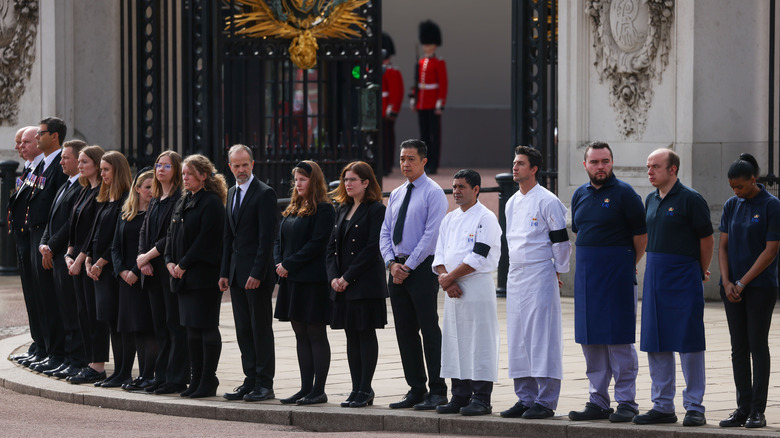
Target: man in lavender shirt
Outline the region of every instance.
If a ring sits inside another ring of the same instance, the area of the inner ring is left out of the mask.
[[[380,236],[380,250],[390,274],[388,285],[395,322],[396,332],[405,378],[410,389],[401,401],[388,405],[393,409],[413,407],[417,410],[430,410],[447,403],[447,386],[440,374],[442,333],[438,323],[437,298],[439,287],[437,279],[431,268],[440,224],[447,211],[448,203],[442,188],[425,174],[425,166],[427,162],[427,147],[422,140],[407,140],[400,144],[400,159],[401,171],[408,181],[393,191],[390,195]],[[426,366],[428,385],[426,390]]]

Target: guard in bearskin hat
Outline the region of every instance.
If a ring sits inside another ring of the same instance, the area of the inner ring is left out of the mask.
[[[383,173],[386,177],[394,167],[395,145],[395,121],[400,109],[402,103],[404,86],[401,72],[392,64],[390,59],[395,53],[393,41],[387,33],[383,32],[382,38],[383,58],[382,96],[383,140]]]

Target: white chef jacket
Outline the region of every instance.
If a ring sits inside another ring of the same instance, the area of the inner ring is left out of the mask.
[[[455,280],[464,294],[459,298],[445,297],[442,337],[441,377],[498,382],[499,334],[495,288],[493,273],[497,268],[501,252],[501,229],[495,214],[478,202],[464,212],[460,207],[446,215],[441,224],[437,241],[433,267],[443,264],[449,273],[463,262],[476,270]]]
[[[509,378],[538,377],[562,379],[562,345],[560,295],[556,273],[568,272],[571,247],[570,241],[554,243],[550,240],[550,231],[566,230],[566,208],[556,196],[543,187],[537,184],[524,195],[519,191],[511,197],[506,206],[507,229],[506,234],[510,260],[510,267],[507,282],[507,330],[509,357]]]

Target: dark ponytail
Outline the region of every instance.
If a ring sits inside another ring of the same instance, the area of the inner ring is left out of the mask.
[[[752,177],[758,177],[759,173],[759,167],[756,159],[751,154],[745,153],[741,153],[739,159],[730,165],[727,175],[728,179],[733,179],[738,178],[749,179]]]

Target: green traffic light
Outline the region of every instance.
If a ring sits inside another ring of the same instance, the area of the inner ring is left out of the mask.
[[[360,68],[359,66],[355,66],[352,70],[352,74],[353,78],[358,79],[360,78]]]

